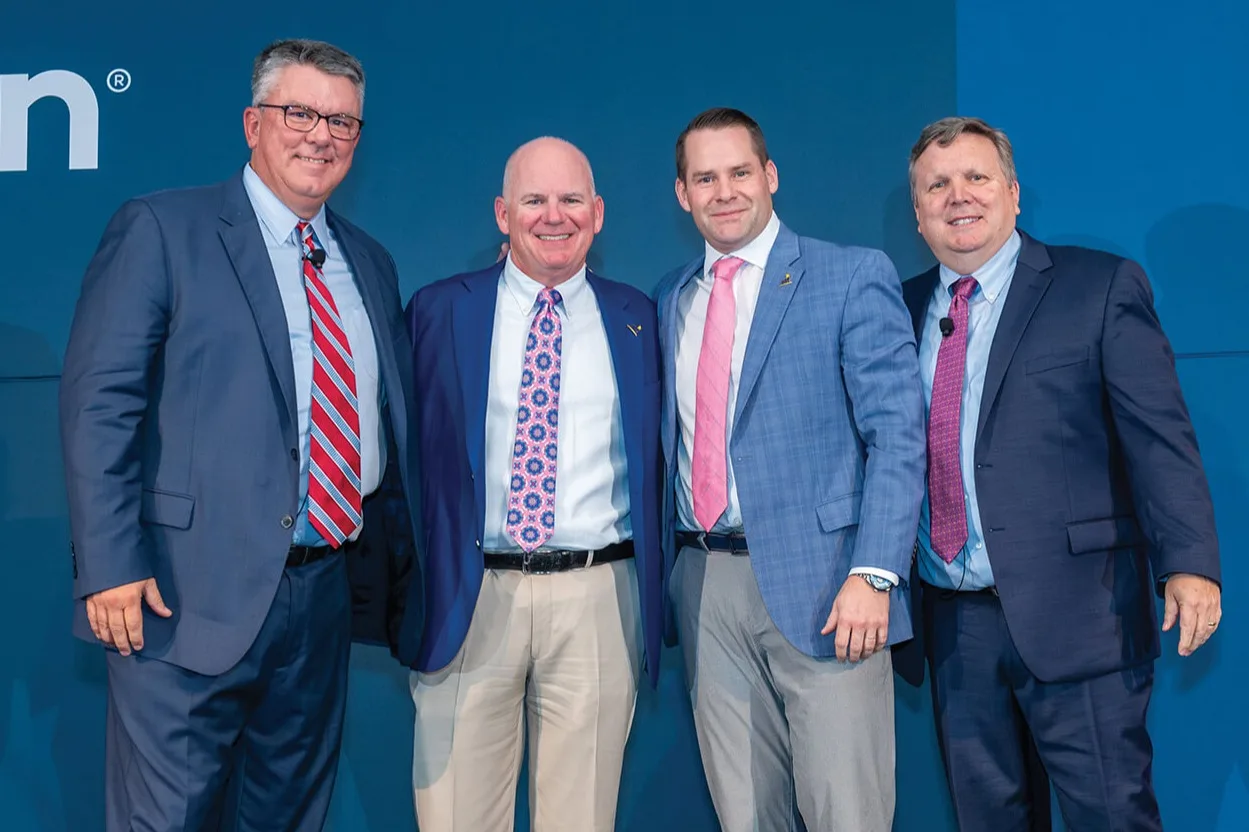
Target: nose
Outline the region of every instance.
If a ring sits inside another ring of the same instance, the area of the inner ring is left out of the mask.
[[[725,178],[717,178],[714,190],[714,198],[718,201],[724,202],[732,199],[734,195],[730,180]]]
[[[562,209],[559,200],[552,200],[547,201],[543,215],[543,219],[547,224],[556,225],[562,222],[563,218]]]
[[[959,179],[953,179],[948,192],[950,200],[955,203],[963,203],[970,201],[970,190],[966,183]]]

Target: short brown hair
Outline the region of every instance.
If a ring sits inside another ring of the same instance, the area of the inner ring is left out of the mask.
[[[999,161],[1008,185],[1016,184],[1017,178],[1011,142],[1003,131],[990,125],[982,119],[971,117],[946,117],[926,126],[911,151],[908,172],[912,202],[916,203],[915,168],[919,158],[934,142],[940,147],[947,147],[964,134],[978,135],[989,139],[995,146],[999,157]]]
[[[733,127],[744,127],[750,135],[754,152],[759,158],[761,165],[766,165],[769,158],[763,133],[758,123],[748,115],[738,109],[723,107],[717,107],[706,110],[693,118],[680,134],[676,142],[675,151],[677,178],[684,181],[687,168],[685,156],[685,142],[690,133],[701,130],[715,130]]]

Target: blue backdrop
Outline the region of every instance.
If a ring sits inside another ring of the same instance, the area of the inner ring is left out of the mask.
[[[590,256],[601,272],[651,290],[663,272],[697,253],[701,242],[672,195],[672,141],[691,115],[716,103],[741,107],[762,122],[780,172],[779,214],[800,233],[885,248],[906,277],[930,264],[910,211],[905,172],[908,148],[925,122],[953,113],[983,116],[1013,136],[1023,191],[1023,227],[1046,240],[1094,245],[1140,259],[1153,279],[1210,474],[1225,559],[1225,621],[1217,637],[1192,659],[1178,661],[1169,636],[1151,713],[1159,797],[1168,830],[1249,829],[1249,724],[1241,704],[1249,670],[1243,558],[1249,439],[1244,428],[1249,336],[1237,320],[1249,296],[1246,268],[1231,246],[1249,238],[1249,175],[1243,163],[1249,124],[1249,7],[1240,0],[1205,0],[1178,8],[1152,0],[805,2],[758,7],[738,0],[636,0],[593,7],[554,0],[537,7],[493,1],[420,7],[378,0],[302,13],[333,13],[332,23],[296,22],[295,10],[224,0],[212,5],[6,1],[0,8],[0,420],[0,532],[10,646],[0,663],[0,826],[8,830],[81,830],[101,827],[105,667],[99,650],[71,640],[68,539],[55,412],[57,375],[81,275],[109,214],[131,194],[225,179],[247,158],[241,128],[253,54],[275,37],[327,38],[360,56],[369,74],[366,128],[356,164],[334,205],[388,245],[400,267],[404,295],[435,279],[492,261],[500,240],[490,210],[509,150],[537,134],[563,135],[588,152],[607,206],[606,225]],[[355,650],[347,735],[331,822],[334,830],[412,830],[410,787],[411,706],[403,673],[381,650]],[[659,691],[641,695],[626,765],[619,829],[692,831],[716,828],[698,761],[678,655],[666,654]],[[898,830],[953,830],[932,728],[927,691],[898,686]]]

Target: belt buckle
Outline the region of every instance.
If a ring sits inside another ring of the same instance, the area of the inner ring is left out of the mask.
[[[698,545],[702,548],[705,553],[710,554],[711,550],[706,542],[706,539],[709,532],[703,531],[696,532],[696,538]]]
[[[524,575],[534,574],[531,572],[533,551],[522,550],[522,560],[520,572]]]

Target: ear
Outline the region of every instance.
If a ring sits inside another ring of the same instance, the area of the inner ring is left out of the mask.
[[[605,212],[605,205],[602,197],[596,194],[594,198],[593,208],[594,212],[594,234],[600,233],[603,225]]]
[[[765,166],[765,174],[768,184],[770,193],[775,194],[779,187],[779,180],[778,171],[773,161],[769,160]]]
[[[679,178],[675,180],[675,191],[678,201],[683,209],[687,212],[691,212],[691,207],[688,198],[684,182]]]
[[[1017,217],[1021,213],[1020,204],[1020,197],[1021,193],[1019,181],[1017,179],[1011,186],[1010,192],[1014,202],[1014,213]]]
[[[254,150],[259,142],[260,122],[261,111],[257,108],[253,107],[246,107],[243,112],[243,124],[246,140],[249,148]]]
[[[506,204],[502,196],[498,196],[495,200],[494,205],[494,210],[497,226],[503,235],[510,235]]]

